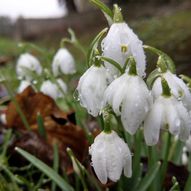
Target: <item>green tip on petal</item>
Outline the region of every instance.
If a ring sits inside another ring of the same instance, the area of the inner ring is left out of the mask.
[[[136,63],[133,57],[132,60],[131,58],[129,62],[130,62],[129,70],[128,74],[129,72],[129,75],[135,75],[136,77],[137,74]]]
[[[162,89],[162,95],[166,97],[170,97],[171,95],[171,91],[167,82],[164,78],[161,79]]]
[[[120,23],[124,22],[123,17],[121,12],[121,8],[119,8],[117,4],[114,4],[113,8],[114,10],[114,15],[113,19],[114,23]]]

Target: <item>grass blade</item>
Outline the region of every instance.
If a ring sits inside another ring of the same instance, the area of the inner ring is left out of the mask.
[[[154,179],[156,175],[159,170],[159,168],[161,164],[162,163],[158,162],[154,165],[152,166],[154,167],[150,168],[150,169],[143,179],[142,180],[139,185],[137,189],[135,190],[138,191],[146,191],[147,189],[150,185]]]
[[[34,156],[20,148],[16,147],[16,151],[24,157],[40,170],[45,174],[52,180],[64,191],[74,191],[74,190],[62,177],[58,175],[58,173],[54,171],[54,170],[44,163]]]

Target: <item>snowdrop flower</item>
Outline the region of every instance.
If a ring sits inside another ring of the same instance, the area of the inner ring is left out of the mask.
[[[40,89],[40,91],[46,95],[50,96],[51,97],[55,100],[58,98],[60,98],[64,96],[64,95],[62,94],[67,92],[67,87],[65,83],[64,84],[63,80],[59,79],[57,81],[58,84],[56,84],[50,81],[51,80],[44,81]],[[59,85],[60,87],[57,86]]]
[[[142,78],[137,75],[131,74],[131,69],[130,67],[129,74],[126,73],[121,76],[113,81],[108,87],[105,92],[104,97],[104,106],[107,103],[112,106],[113,110],[116,114],[117,115],[121,115],[121,120],[124,127],[130,134],[134,134],[137,130],[145,118],[151,106],[152,102],[152,97],[145,83]]]
[[[20,82],[19,88],[18,86],[17,92],[20,93],[24,91],[27,87],[31,85],[31,83],[29,81],[23,80]]]
[[[112,24],[110,28],[106,37],[104,38],[102,42],[103,56],[108,57],[114,60],[120,64],[123,67],[126,61],[129,56],[133,56],[136,62],[138,75],[143,76],[145,76],[145,71],[146,63],[145,56],[142,44],[144,44],[142,42],[132,30],[125,22],[121,21],[117,21],[117,23]],[[119,74],[115,67],[110,64],[107,62],[105,62],[105,65],[112,74],[113,75]]]
[[[40,63],[37,58],[32,55],[28,53],[26,53],[21,55],[20,55],[19,59],[18,59],[16,68],[17,74],[20,78],[24,78],[23,77],[27,79],[27,80],[31,80],[32,78],[32,77],[28,71],[27,73],[27,70],[33,72],[37,73],[39,76],[42,72],[42,68],[40,64]]]
[[[75,62],[73,57],[69,51],[65,48],[60,48],[55,55],[53,59],[52,67],[53,73],[56,77],[57,76],[61,73],[60,72],[64,74],[72,74],[76,72],[75,66]]]
[[[92,158],[92,164],[95,172],[98,178],[101,182],[102,184],[106,184],[108,178],[114,182],[115,182],[120,179],[120,177],[122,173],[123,170],[126,177],[131,177],[132,173],[132,164],[131,154],[129,149],[126,143],[119,137],[115,131],[113,131],[106,133],[103,131],[95,138],[94,142],[91,146],[89,150],[89,152]]]
[[[145,120],[144,125],[144,135],[147,145],[153,145],[157,143],[159,138],[160,130],[162,128],[168,127],[169,132],[174,135],[178,135],[178,138],[183,141],[186,141],[188,138],[190,133],[191,123],[191,118],[187,110],[183,104],[182,101],[178,101],[172,94],[171,96],[170,90],[167,83],[165,79],[162,79],[163,89],[163,94],[156,99],[152,107]]]
[[[182,101],[186,107],[190,110],[191,110],[191,94],[188,87],[187,86],[183,81],[183,80],[179,78],[174,74],[169,71],[165,71],[167,72],[161,74],[163,78],[167,81],[169,86],[171,90],[173,95],[178,99],[182,100]],[[155,80],[155,81],[152,88],[152,92],[155,98],[156,98],[161,95],[162,92],[161,79],[160,77]]]
[[[104,92],[107,86],[107,76],[105,68],[102,66],[97,66],[93,65],[86,71],[80,79],[78,84],[77,89],[79,95],[79,99],[82,106],[86,108],[88,112],[89,113],[94,116],[96,116],[99,114],[102,104],[102,103]]]

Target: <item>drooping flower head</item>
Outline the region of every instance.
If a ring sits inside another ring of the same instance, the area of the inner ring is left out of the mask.
[[[191,94],[188,87],[187,86],[183,81],[183,80],[179,78],[174,74],[167,70],[167,71],[161,74],[162,77],[167,81],[173,95],[178,99],[182,100],[183,104],[190,110],[191,110]],[[162,92],[161,77],[158,77],[155,81],[152,88],[152,92],[155,98],[156,98],[161,95]]]
[[[60,48],[55,55],[53,59],[52,68],[54,76],[58,76],[60,73],[63,74],[72,74],[76,72],[75,63],[74,59],[70,52],[65,48]]]
[[[42,85],[41,86],[40,91],[46,95],[50,96],[51,97],[55,100],[58,98],[60,98],[64,96],[64,93],[68,92],[67,91],[67,87],[65,83],[64,84],[63,80],[59,79],[57,80],[57,84],[52,82],[49,80],[44,81]]]
[[[17,74],[20,78],[24,78],[28,80],[31,80],[32,79],[32,75],[31,77],[30,73],[31,72],[34,72],[39,75],[42,73],[42,68],[40,64],[40,63],[37,58],[32,55],[28,53],[27,53],[20,55],[20,56],[17,62],[16,69]],[[27,71],[31,71],[29,72],[27,72]]]
[[[109,30],[107,35],[103,40],[102,42],[103,56],[108,57],[114,60],[120,64],[123,67],[126,61],[129,56],[133,56],[136,62],[138,75],[143,76],[145,75],[145,71],[146,63],[145,56],[142,44],[142,42],[127,24],[122,20],[116,20],[118,21],[113,24],[112,24]],[[105,61],[105,65],[111,73],[113,75],[119,74],[118,73],[118,71],[113,66],[106,62]]]
[[[103,98],[104,92],[107,86],[107,76],[105,68],[102,66],[98,66],[92,65],[81,77],[78,84],[77,89],[79,95],[79,99],[82,106],[86,108],[88,112],[89,113],[94,116],[97,116],[99,113],[101,109]]]
[[[119,137],[115,131],[111,131],[110,133],[106,133],[103,131],[95,138],[94,142],[91,146],[89,150],[90,156],[91,154],[92,164],[95,172],[99,180],[100,180],[102,184],[106,184],[108,179],[113,180],[111,181],[115,182],[120,179],[120,177],[122,173],[123,170],[126,177],[131,177],[132,173],[132,157],[129,149],[126,143]]]
[[[177,135],[180,140],[185,141],[188,139],[190,133],[191,125],[191,119],[189,114],[187,110],[183,104],[182,101],[177,100],[170,92],[170,90],[168,84],[164,78],[162,80],[162,84],[163,92],[155,101],[152,107],[145,120],[144,125],[144,135],[147,145],[153,145],[157,143],[159,139],[160,130],[161,128],[165,128],[167,127],[170,133],[174,135]]]
[[[124,127],[130,134],[134,134],[139,127],[142,123],[146,116],[151,106],[152,102],[152,97],[147,87],[147,86],[143,80],[140,76],[136,75],[136,69],[135,64],[133,64],[131,69],[130,69],[128,74],[126,73],[121,76],[113,81],[108,87],[105,92],[104,97],[104,105],[107,103],[112,106],[113,110],[116,114],[117,115],[121,115],[121,120]],[[133,69],[134,67],[134,72],[132,73]]]

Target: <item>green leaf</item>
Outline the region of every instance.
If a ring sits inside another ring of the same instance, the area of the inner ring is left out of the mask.
[[[40,170],[45,174],[52,180],[64,191],[74,191],[74,190],[60,175],[47,165],[34,156],[20,148],[16,147],[15,150],[29,161]]]
[[[135,190],[138,191],[146,191],[147,189],[150,185],[154,179],[157,174],[159,170],[159,168],[161,164],[162,163],[158,162],[157,163],[153,165],[145,176],[140,183],[137,189]]]
[[[88,66],[89,68],[92,64],[92,62],[94,55],[94,53],[98,46],[98,44],[103,35],[107,32],[108,28],[104,28],[94,39],[91,44],[88,52],[87,57]]]
[[[100,9],[101,9],[102,13],[103,12],[106,17],[106,20],[107,18],[109,25],[113,19],[113,11],[102,2],[99,0],[89,0],[90,2],[91,3]]]
[[[43,137],[46,138],[46,128],[45,130],[43,119],[40,113],[38,113],[37,116],[37,121],[39,134]]]
[[[190,173],[188,178],[186,182],[186,184],[184,190],[185,191],[190,191],[191,185],[191,173]]]
[[[58,144],[55,143],[53,147],[54,147],[54,154],[53,167],[54,171],[58,173],[59,167],[59,157]],[[52,185],[51,191],[55,191],[56,189],[56,185],[54,181],[53,180],[51,187]]]

